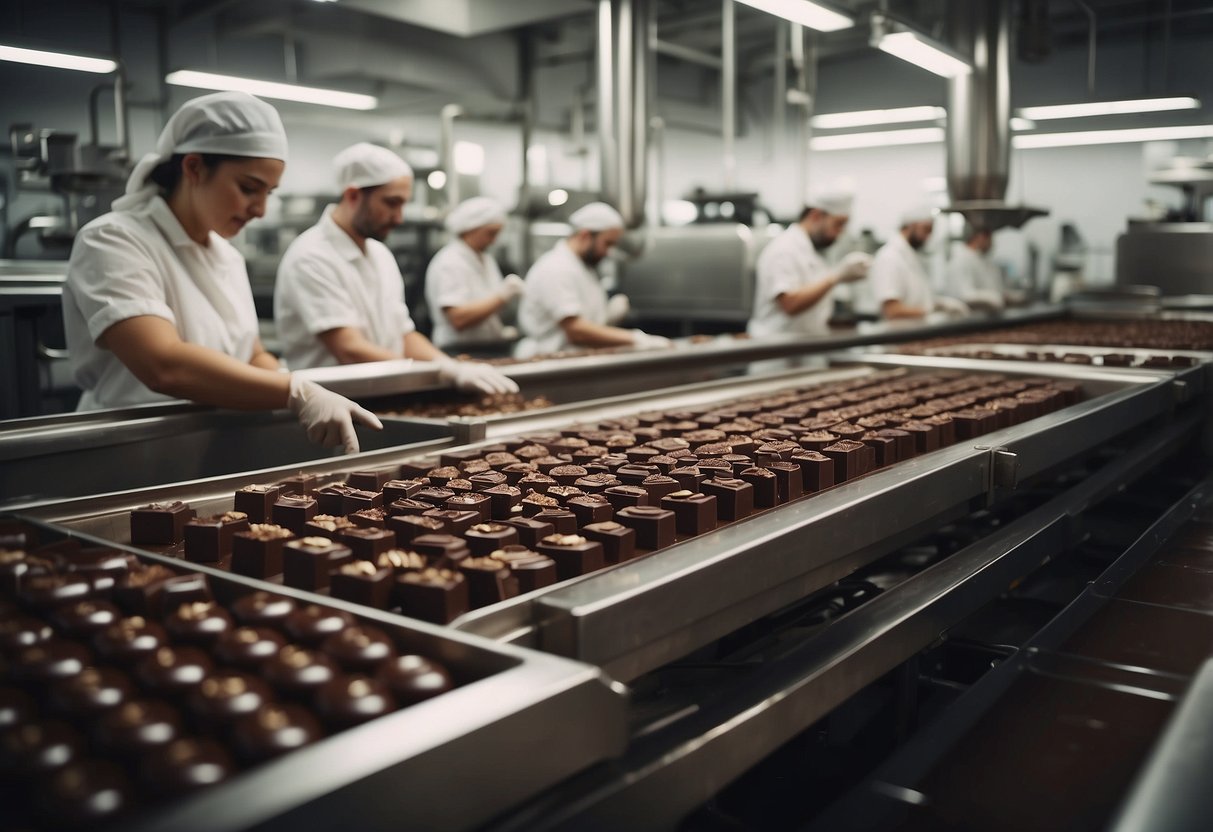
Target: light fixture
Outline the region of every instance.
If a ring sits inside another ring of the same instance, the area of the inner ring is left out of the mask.
[[[115,72],[118,68],[117,62],[108,59],[94,58],[71,54],[28,49],[0,44],[0,60],[49,67],[103,74]]]
[[[1201,104],[1198,99],[1191,97],[1166,97],[1128,100],[1078,103],[1074,104],[1039,106],[1021,108],[1019,112],[1023,117],[1036,120],[1044,120],[1165,111],[1191,109],[1199,109]]]
[[[953,77],[973,71],[970,62],[950,48],[879,11],[872,13],[870,43],[885,52],[943,77]]]
[[[1016,136],[1011,139],[1015,149],[1033,149],[1059,147],[1142,142],[1213,138],[1213,124],[1182,126],[1120,129],[1057,133],[1044,133]]]
[[[277,82],[266,81],[191,70],[177,70],[166,75],[165,82],[174,85],[213,90],[245,92],[262,97],[357,110],[370,110],[378,107],[378,99],[373,96],[334,90]]]
[[[810,149],[820,151],[830,151],[903,145],[936,143],[944,140],[944,130],[939,127],[931,127],[884,131],[876,131],[815,137],[810,140]]]
[[[1019,117],[1012,117],[1010,120],[1010,128],[1014,131],[1025,131],[1034,129],[1037,125],[1034,121],[1027,118]]]
[[[830,32],[853,27],[855,23],[854,19],[848,15],[832,8],[828,4],[809,0],[734,0],[748,6],[821,32]]]
[[[935,121],[946,117],[946,109],[938,106],[914,106],[909,107],[860,111],[826,114],[814,116],[810,122],[812,127],[819,129],[837,129],[889,124]]]
[[[453,150],[455,171],[459,174],[467,176],[478,176],[483,173],[485,164],[485,152],[483,147],[476,143],[464,141],[456,141]]]
[[[445,172],[441,170],[433,170],[428,175],[426,181],[429,188],[436,191],[444,188],[446,184],[447,178]]]
[[[553,189],[548,195],[548,201],[550,206],[558,207],[567,203],[569,196],[568,192],[563,189]]]

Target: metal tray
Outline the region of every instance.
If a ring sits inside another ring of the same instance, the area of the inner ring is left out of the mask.
[[[273,587],[276,594],[344,610],[389,634],[401,648],[442,661],[461,685],[450,692],[325,739],[244,772],[229,781],[182,800],[128,819],[121,828],[142,832],[199,829],[222,832],[255,828],[264,830],[339,829],[354,821],[359,830],[471,829],[585,767],[622,753],[626,743],[626,691],[594,668],[283,587]],[[223,571],[118,546],[145,560],[206,575],[216,597],[225,601],[267,586]],[[61,537],[60,529],[34,522],[49,540]],[[87,544],[112,544],[89,535],[67,532]]]

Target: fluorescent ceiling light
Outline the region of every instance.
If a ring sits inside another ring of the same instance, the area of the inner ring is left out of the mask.
[[[1043,120],[1178,110],[1200,108],[1200,100],[1190,97],[1170,97],[1114,101],[1078,103],[1074,104],[1028,107],[1020,109],[1020,114],[1028,119]]]
[[[432,170],[427,177],[427,185],[434,190],[440,190],[445,187],[447,180],[445,172],[441,170]]]
[[[827,151],[915,144],[924,144],[944,141],[944,129],[937,127],[898,130],[869,132],[815,137],[810,140],[810,148],[814,150]]]
[[[101,74],[111,73],[117,70],[118,65],[114,60],[94,58],[62,53],[28,49],[4,45],[0,45],[0,60],[50,67],[82,71]]]
[[[885,52],[933,73],[948,78],[971,72],[971,66],[962,59],[954,55],[915,32],[903,31],[884,34],[877,42],[877,47]]]
[[[1056,147],[1194,139],[1202,139],[1213,138],[1213,124],[1201,125],[1107,130],[1058,133],[1044,133],[1012,137],[1013,146],[1018,149],[1032,149]]]
[[[553,189],[548,195],[548,201],[551,206],[558,207],[567,203],[569,196],[568,192],[563,189]]]
[[[811,126],[820,129],[838,129],[887,124],[935,121],[946,117],[946,108],[935,106],[916,106],[910,107],[837,113],[814,116],[811,120]]]
[[[358,110],[371,110],[378,106],[378,99],[373,96],[285,83],[265,81],[190,70],[179,70],[168,74],[164,79],[168,84],[212,90],[238,91],[269,98],[307,103]]]
[[[1021,131],[1032,130],[1037,126],[1035,122],[1029,119],[1021,117],[1012,117],[1010,120],[1010,126],[1013,131]]]
[[[853,27],[855,23],[854,19],[823,4],[809,0],[734,0],[743,4],[821,32],[830,32]]]

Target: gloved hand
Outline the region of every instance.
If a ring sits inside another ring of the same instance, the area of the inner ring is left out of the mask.
[[[974,290],[969,297],[971,305],[987,309],[1002,309],[1005,305],[1005,301],[1001,293],[995,290]]]
[[[330,447],[341,445],[348,454],[359,453],[360,447],[353,425],[354,420],[377,430],[382,430],[383,424],[375,415],[348,399],[296,374],[291,373],[288,406],[306,428],[309,440]]]
[[[450,383],[459,390],[465,392],[475,392],[487,395],[517,393],[520,389],[514,381],[490,365],[481,362],[463,361],[448,358],[439,362],[439,374],[441,379]]]
[[[516,274],[508,274],[503,280],[499,290],[499,295],[503,300],[507,302],[521,295],[525,285],[525,281]]]
[[[841,260],[835,273],[840,283],[847,283],[866,278],[872,262],[872,256],[864,252],[856,251],[847,254]]]
[[[671,340],[662,336],[647,333],[638,329],[631,330],[633,337],[633,347],[640,350],[668,348],[672,346]]]
[[[626,295],[618,294],[609,298],[606,307],[606,322],[612,326],[621,324],[627,316],[630,310],[630,302]]]
[[[939,311],[956,316],[965,316],[971,314],[970,307],[962,301],[950,297],[943,296],[935,298],[934,308]]]

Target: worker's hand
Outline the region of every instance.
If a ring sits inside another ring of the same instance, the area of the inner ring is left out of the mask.
[[[517,383],[490,365],[481,362],[463,361],[448,358],[439,362],[439,376],[462,392],[474,392],[488,395],[516,393],[520,390]]]
[[[935,310],[954,316],[966,316],[971,314],[970,307],[962,301],[950,297],[942,296],[935,298],[934,305]]]
[[[969,303],[973,306],[985,309],[1001,309],[1005,306],[1005,302],[1002,293],[995,290],[974,290],[969,297]]]
[[[672,341],[665,337],[647,333],[638,329],[632,329],[633,340],[633,347],[638,350],[661,349],[672,347]]]
[[[630,310],[630,302],[626,295],[616,294],[608,299],[606,307],[606,320],[608,324],[615,326],[623,322]]]
[[[525,285],[525,281],[516,274],[509,274],[503,280],[499,290],[499,295],[503,301],[507,302],[521,295]]]
[[[291,374],[289,391],[288,406],[305,427],[309,440],[329,447],[342,446],[346,454],[359,453],[360,447],[353,423],[357,421],[376,430],[382,430],[383,425],[375,415],[348,399],[296,374]]]
[[[836,272],[839,282],[847,283],[866,278],[872,262],[872,256],[864,252],[855,251],[847,254],[840,261]]]

